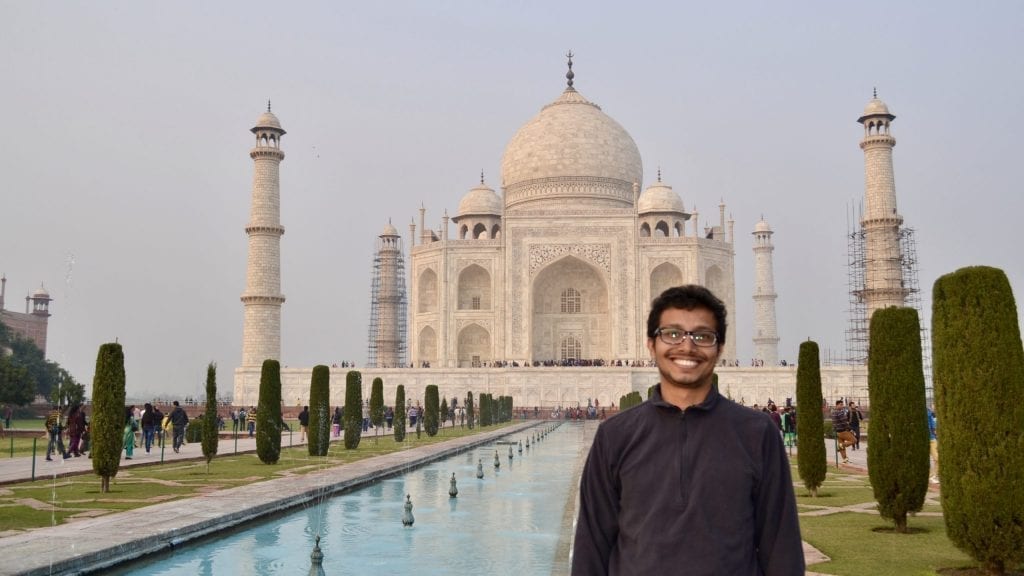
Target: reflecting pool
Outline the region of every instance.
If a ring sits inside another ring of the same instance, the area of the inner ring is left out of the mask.
[[[394,574],[439,575],[488,574],[542,575],[565,571],[577,476],[585,456],[585,425],[566,423],[549,432],[543,440],[533,441],[533,429],[434,462],[399,476],[389,478],[280,516],[265,519],[217,537],[187,544],[180,549],[132,563],[110,573],[140,575],[308,574],[314,538],[320,534],[324,571],[328,576]],[[411,495],[415,524],[408,528],[401,525],[406,494]],[[450,479],[454,472],[459,496],[449,498]],[[483,465],[484,479],[477,479],[478,463]],[[496,452],[500,468],[494,467]]]

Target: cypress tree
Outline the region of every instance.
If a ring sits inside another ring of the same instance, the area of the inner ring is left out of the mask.
[[[480,423],[481,427],[491,426],[491,399],[489,393],[481,393],[479,397],[480,409]]]
[[[448,419],[450,411],[448,405],[446,398],[442,397],[439,415],[442,428],[445,420]]]
[[[947,535],[959,547],[981,563],[993,574],[1015,569],[1024,561],[1024,484],[1019,477],[1024,466],[1024,358],[1016,305],[1009,281],[1002,270],[989,267],[967,267],[941,277],[934,283],[932,325],[935,397],[938,423],[938,440],[942,503]]]
[[[208,364],[206,386],[206,408],[202,423],[202,436],[201,441],[202,451],[207,463],[207,473],[209,473],[210,465],[218,450],[218,429],[217,424],[218,410],[216,397],[217,393],[216,374],[216,364],[212,362]]]
[[[110,492],[110,479],[116,476],[119,470],[120,456],[124,443],[125,413],[125,383],[124,356],[122,346],[117,343],[108,343],[100,346],[97,358],[93,386],[93,414],[90,426],[92,463],[95,473],[101,477],[101,493]]]
[[[438,431],[439,421],[439,393],[437,385],[427,385],[425,391],[425,398],[424,429],[428,436],[432,437],[436,435]]]
[[[473,394],[470,390],[467,393],[466,407],[465,405],[466,413],[467,425],[469,429],[473,429],[475,424],[475,410]]]
[[[344,430],[344,445],[346,449],[357,449],[361,440],[362,428],[362,405],[363,407],[361,372],[353,370],[347,373],[346,380],[346,400],[343,420]]]
[[[379,376],[372,380],[370,403],[370,415],[371,423],[375,428],[383,426],[384,422],[384,410],[383,381]]]
[[[330,379],[330,368],[325,365],[317,365],[313,369],[311,378],[309,400],[308,451],[310,456],[321,457],[328,455],[330,443],[330,437],[331,415],[329,403],[330,391],[329,387]]]
[[[798,454],[798,473],[812,497],[816,497],[818,488],[826,478],[827,464],[824,440],[824,422],[822,412],[821,376],[820,371],[819,348],[816,342],[809,340],[800,344],[797,377],[797,430],[800,443]]]
[[[394,408],[395,412],[393,422],[395,442],[403,442],[406,435],[406,402],[404,385],[399,384],[397,388],[395,403]]]
[[[274,464],[279,461],[281,449],[281,390],[280,363],[276,360],[268,359],[263,361],[256,417],[256,435],[257,455],[264,464]]]
[[[909,308],[886,308],[875,311],[871,319],[868,365],[870,403],[872,410],[871,441],[868,447],[868,471],[881,517],[893,520],[897,532],[907,532],[907,513],[922,510],[928,487],[929,455],[929,438],[919,322],[916,310]]]

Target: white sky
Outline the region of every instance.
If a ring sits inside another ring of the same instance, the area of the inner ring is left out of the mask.
[[[248,218],[252,173],[250,128],[270,98],[285,129],[282,175],[283,365],[302,366],[351,360],[364,364],[374,241],[390,218],[404,235],[422,202],[431,228],[478,182],[480,170],[499,192],[501,155],[512,134],[564,89],[565,51],[575,51],[576,88],[631,132],[644,159],[645,186],[654,181],[658,166],[689,209],[696,205],[705,224],[723,198],[736,224],[737,339],[740,359],[752,357],[752,229],[762,213],[772,227],[781,358],[795,360],[799,342],[810,337],[837,356],[845,351],[848,211],[863,198],[862,127],[856,123],[875,86],[896,117],[894,158],[899,212],[916,233],[925,322],[930,322],[930,291],[935,278],[965,265],[988,264],[1005,269],[1020,299],[1024,278],[1017,221],[1024,212],[1019,173],[1024,61],[1024,3],[1016,2],[593,2],[319,2],[294,6],[281,2],[0,2],[0,109],[7,114],[0,157],[0,271],[8,276],[7,309],[24,311],[24,295],[44,283],[53,296],[48,355],[90,387],[98,346],[116,338],[124,345],[129,396],[201,394],[207,361],[219,363],[219,389],[228,391],[240,359]]]

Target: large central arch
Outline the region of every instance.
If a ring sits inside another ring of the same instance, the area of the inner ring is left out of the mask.
[[[568,337],[580,341],[579,356],[583,359],[611,359],[612,344],[611,340],[612,328],[610,314],[607,282],[595,267],[573,256],[566,256],[547,266],[534,278],[531,289],[531,358],[535,361],[563,361],[563,343]]]

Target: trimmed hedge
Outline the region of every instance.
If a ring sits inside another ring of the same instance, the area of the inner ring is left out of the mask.
[[[118,474],[121,452],[124,445],[126,387],[125,389],[124,357],[122,346],[117,343],[107,343],[99,347],[94,376],[92,406],[93,413],[90,425],[91,449],[90,453],[93,469],[101,478],[101,493],[110,492],[110,479]]]
[[[370,402],[370,414],[371,424],[375,427],[380,427],[384,425],[384,409],[383,386],[383,381],[379,376],[372,380]]]
[[[800,443],[798,453],[798,474],[812,496],[817,496],[817,491],[824,481],[827,470],[827,459],[824,445],[821,382],[819,348],[816,342],[808,340],[800,344],[797,375],[797,435]]]
[[[262,462],[268,464],[274,464],[279,461],[281,450],[281,392],[280,363],[276,360],[268,359],[263,361],[256,417],[256,435],[257,455]]]
[[[351,370],[346,375],[346,400],[343,419],[344,431],[344,445],[346,449],[357,449],[361,440],[362,428],[362,383],[360,371]]]
[[[871,319],[868,365],[868,380],[870,404],[872,409],[871,441],[868,447],[868,471],[880,515],[894,521],[896,532],[907,532],[907,514],[922,510],[928,487],[929,459],[929,438],[920,328],[917,311],[911,308],[886,308],[875,311]]]
[[[437,385],[427,385],[425,389],[425,409],[423,417],[424,423],[424,429],[428,436],[433,437],[438,433],[439,423],[439,393]]]
[[[209,472],[209,467],[218,450],[218,431],[217,424],[218,410],[216,398],[217,394],[216,373],[216,366],[215,362],[209,362],[207,369],[206,392],[206,408],[201,425],[202,451],[207,463],[207,472]]]
[[[407,419],[405,390],[404,385],[398,385],[396,394],[393,423],[395,442],[403,442],[406,435],[406,417]]]
[[[330,390],[330,368],[325,365],[318,365],[313,368],[310,385],[309,404],[310,409],[308,431],[308,452],[310,456],[320,457],[328,455],[330,444],[331,413],[329,404]]]
[[[470,390],[467,393],[466,408],[466,413],[467,425],[469,429],[473,429],[475,425],[475,410],[473,394]]]
[[[934,283],[932,325],[935,397],[937,412],[942,504],[947,535],[959,547],[994,573],[1018,568],[1024,560],[1024,484],[1020,477],[1024,462],[1024,356],[1015,301],[1009,281],[1002,270],[988,267],[968,267],[941,277]],[[874,421],[870,437],[874,443]]]

